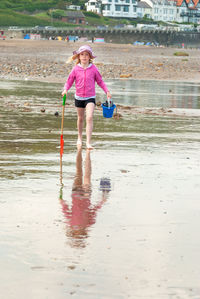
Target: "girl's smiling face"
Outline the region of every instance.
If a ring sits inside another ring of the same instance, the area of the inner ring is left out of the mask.
[[[83,65],[89,65],[90,58],[90,54],[86,51],[83,52],[79,54],[80,63]]]

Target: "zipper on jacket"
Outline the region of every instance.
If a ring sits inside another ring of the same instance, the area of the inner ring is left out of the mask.
[[[86,69],[84,69],[84,97],[86,97],[86,91],[85,93],[86,89]]]

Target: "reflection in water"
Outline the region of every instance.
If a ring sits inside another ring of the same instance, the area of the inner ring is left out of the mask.
[[[181,108],[185,108],[200,109],[200,85],[199,83],[171,81],[153,80],[111,79],[107,81],[109,89],[112,90],[112,95],[115,103],[118,104],[145,107]],[[49,110],[55,108],[55,98],[59,98],[58,91],[61,87],[61,84],[51,84],[51,91],[49,94],[49,84],[44,82],[24,81],[20,81],[0,80],[0,92],[3,97],[6,96],[7,100],[11,96],[15,96],[15,105],[20,105],[22,106],[27,103],[27,98],[28,96],[30,107],[28,108],[35,109],[43,105]],[[97,96],[102,101],[102,94],[97,91]],[[73,97],[71,93],[69,93],[70,102],[73,101]],[[12,104],[14,99],[10,98]]]
[[[142,107],[152,107],[175,108],[181,108],[200,109],[200,86],[198,83],[182,82],[161,81],[155,80],[109,80],[110,87],[113,91],[112,93],[116,103],[132,105]]]
[[[111,183],[109,178],[102,178],[100,182],[100,189],[102,192],[102,197],[106,199],[108,195],[111,190]]]
[[[86,150],[85,167],[85,172],[83,176],[82,164],[83,164],[82,154],[82,150],[80,147],[77,151],[76,164],[76,173],[73,184],[72,189],[71,198],[72,202],[70,206],[66,201],[63,200],[62,187],[60,193],[60,201],[62,206],[62,210],[66,219],[67,227],[66,233],[70,240],[70,246],[78,248],[82,248],[86,246],[86,238],[88,238],[89,227],[95,223],[96,219],[96,213],[102,206],[106,202],[107,196],[111,189],[110,184],[104,188],[100,187],[100,190],[102,190],[102,195],[101,199],[97,204],[93,205],[91,201],[92,190],[91,183],[91,169],[92,171],[91,163],[90,150]],[[62,179],[62,173],[61,175],[61,181]]]

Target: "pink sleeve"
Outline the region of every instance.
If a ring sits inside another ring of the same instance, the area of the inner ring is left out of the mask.
[[[103,80],[101,75],[98,69],[95,67],[96,69],[96,81],[97,83],[104,91],[106,93],[109,91],[104,81]]]
[[[64,89],[68,91],[70,89],[74,82],[75,78],[75,67],[74,67],[69,75],[69,76],[64,86]]]

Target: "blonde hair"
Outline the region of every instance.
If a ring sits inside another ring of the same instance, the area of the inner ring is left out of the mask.
[[[74,55],[68,58],[68,61],[67,59],[66,64],[72,63],[73,61],[77,60],[76,63],[77,64],[81,63],[80,60],[80,54],[76,54],[78,55]],[[89,58],[89,63],[92,63],[93,62],[91,54],[88,52],[90,59]]]

